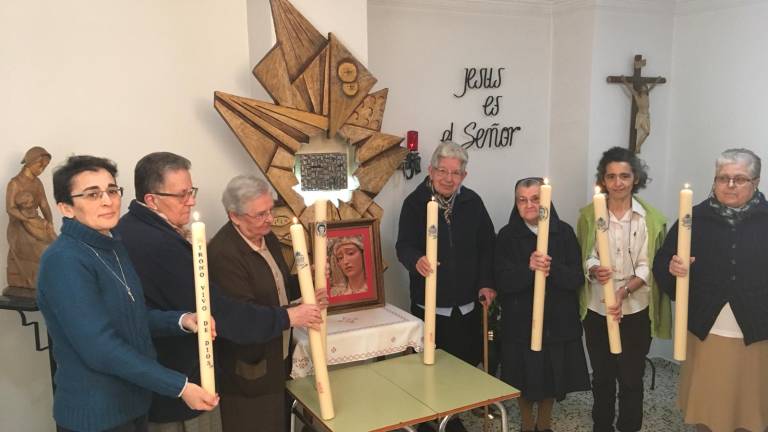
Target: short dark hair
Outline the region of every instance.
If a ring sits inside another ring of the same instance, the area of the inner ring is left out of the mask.
[[[139,202],[144,202],[144,196],[149,193],[157,192],[157,189],[163,184],[165,173],[169,171],[188,170],[191,168],[191,162],[186,158],[170,152],[156,152],[146,155],[137,162],[134,172],[134,182],[136,198]]]
[[[636,181],[633,185],[632,193],[636,193],[640,189],[645,188],[650,179],[648,175],[648,165],[632,151],[628,149],[620,147],[614,147],[604,152],[598,164],[597,169],[596,180],[599,185],[604,185],[604,178],[606,173],[607,165],[616,162],[625,162],[629,164],[631,168]]]
[[[72,205],[73,201],[71,195],[72,179],[77,175],[83,172],[105,170],[115,178],[117,177],[117,165],[112,161],[108,159],[87,155],[80,155],[78,156],[71,156],[61,165],[56,168],[53,173],[53,183],[54,197],[56,202]]]

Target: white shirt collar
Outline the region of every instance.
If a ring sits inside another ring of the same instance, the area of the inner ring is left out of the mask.
[[[647,216],[646,215],[646,212],[644,208],[638,200],[633,197],[632,200],[632,210],[633,212],[638,214],[643,217]]]

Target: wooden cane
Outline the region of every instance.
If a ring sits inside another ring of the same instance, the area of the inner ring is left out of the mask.
[[[480,295],[479,299],[483,307],[483,368],[486,373],[489,373],[489,363],[488,348],[489,344],[488,331],[488,316],[489,308],[484,295]],[[483,431],[488,432],[489,428],[489,409],[487,405],[484,407],[483,426]]]

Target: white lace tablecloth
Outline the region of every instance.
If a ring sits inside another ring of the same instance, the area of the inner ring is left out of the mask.
[[[423,321],[416,317],[390,304],[381,307],[356,311],[328,316],[327,353],[327,364],[334,365],[358,361],[401,352],[411,347],[417,352],[423,349]],[[314,373],[311,359],[307,330],[302,328],[298,328],[293,331],[297,346],[293,355],[292,378],[300,378]]]

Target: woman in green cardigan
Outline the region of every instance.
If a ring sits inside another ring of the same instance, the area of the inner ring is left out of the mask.
[[[592,411],[595,432],[613,431],[616,411],[616,381],[619,386],[619,413],[615,428],[622,432],[632,432],[641,430],[643,407],[643,378],[646,356],[649,350],[652,337],[670,338],[671,310],[669,298],[658,289],[650,270],[656,250],[660,247],[666,233],[666,219],[660,212],[634,194],[648,182],[647,167],[632,151],[615,146],[604,153],[597,167],[597,183],[607,195],[608,217],[608,231],[612,268],[601,266],[595,243],[594,207],[590,205],[581,209],[576,233],[581,246],[587,280],[580,293],[580,311],[583,322],[588,352],[593,371],[592,388],[594,403]],[[617,356],[610,353],[607,334],[606,314],[620,322],[622,353]],[[616,290],[616,304],[606,306],[601,285],[612,279]]]

